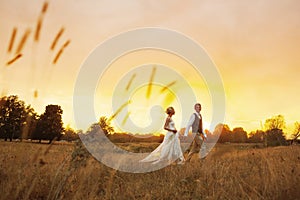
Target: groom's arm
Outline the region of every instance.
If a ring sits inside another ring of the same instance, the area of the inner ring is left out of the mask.
[[[192,114],[186,127],[185,131],[184,136],[188,136],[188,133],[190,128],[194,122],[195,118],[195,116],[196,115]]]

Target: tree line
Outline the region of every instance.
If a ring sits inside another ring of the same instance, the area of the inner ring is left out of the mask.
[[[266,120],[264,126],[264,130],[260,130],[252,131],[248,134],[242,127],[237,127],[231,130],[227,124],[221,124],[217,125],[212,133],[207,130],[206,131],[209,138],[219,137],[218,140],[219,143],[262,143],[266,146],[288,145],[294,142],[296,142],[300,135],[300,124],[296,121],[294,125],[295,126],[294,131],[292,135],[292,139],[287,140],[286,135],[283,130],[286,125],[283,115],[278,115],[270,118]]]
[[[54,140],[58,140],[73,141],[78,139],[81,132],[82,134],[82,130],[78,130],[76,131],[69,126],[65,128],[63,126],[62,117],[63,111],[60,105],[47,105],[43,114],[38,115],[30,105],[26,105],[24,101],[19,99],[19,97],[15,95],[10,96],[5,96],[0,98],[0,139],[4,139],[6,141],[12,141],[15,139],[21,140],[26,139],[35,140],[40,142],[47,139],[50,144]],[[105,135],[111,135],[114,131],[113,127],[110,124],[110,122],[107,117],[100,117],[99,122],[92,124],[88,131],[89,132],[93,127],[100,126],[104,132]]]
[[[54,140],[63,140],[70,141],[78,139],[78,135],[83,132],[81,130],[77,131],[68,126],[64,129],[62,119],[63,109],[58,105],[47,105],[44,112],[39,116],[30,105],[26,105],[24,101],[21,100],[15,95],[0,97],[0,138],[11,141],[14,139],[21,139],[19,140],[27,139],[36,140],[40,142],[43,140],[48,140],[50,144]],[[264,130],[259,130],[253,131],[248,134],[242,127],[237,127],[231,130],[228,125],[224,124],[217,125],[212,133],[205,129],[209,139],[213,139],[218,140],[219,143],[243,143],[247,142],[254,143],[264,143],[265,146],[287,145],[286,134],[282,131],[285,127],[285,121],[283,115],[277,115],[265,121]],[[104,133],[106,135],[113,140],[119,137],[111,137],[114,133],[114,128],[111,126],[110,121],[107,117],[102,116],[97,123],[92,124],[87,132],[94,132],[93,130],[100,126]],[[296,122],[292,140],[290,142],[296,141],[300,134],[300,123]]]
[[[70,129],[64,129],[63,126],[62,117],[63,111],[59,105],[46,105],[45,112],[40,115],[38,115],[30,105],[26,105],[24,101],[20,100],[15,94],[10,96],[5,96],[0,99],[0,138],[11,141],[14,139],[19,139],[21,140],[26,139],[37,140],[40,142],[43,140],[48,140],[50,144],[54,140],[58,140],[62,138],[70,135]],[[61,134],[66,131],[67,135]],[[74,130],[71,134],[74,135]]]

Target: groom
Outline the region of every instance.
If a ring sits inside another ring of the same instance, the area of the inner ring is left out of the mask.
[[[203,157],[200,154],[201,153],[205,153],[206,146],[204,142],[207,138],[206,134],[203,132],[203,128],[202,117],[200,113],[201,109],[201,104],[199,103],[197,103],[194,105],[195,113],[192,114],[188,123],[185,130],[184,136],[188,136],[188,133],[191,126],[192,128],[192,132],[195,136],[186,159],[186,162],[189,162],[192,157],[193,154],[200,150],[199,154],[199,157]]]

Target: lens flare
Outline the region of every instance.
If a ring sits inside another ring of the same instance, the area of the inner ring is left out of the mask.
[[[136,76],[136,74],[133,74],[128,83],[126,87],[126,91],[128,91],[132,83]]]
[[[153,67],[152,71],[148,85],[147,93],[146,94],[146,98],[149,99],[151,95],[152,90],[152,86],[154,78],[156,71],[156,67]]]
[[[129,101],[128,101],[119,107],[115,113],[107,120],[110,121],[116,117],[123,109],[131,103],[130,99]]]

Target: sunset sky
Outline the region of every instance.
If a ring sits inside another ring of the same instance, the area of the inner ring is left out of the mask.
[[[299,93],[300,83],[299,75],[300,69],[299,53],[300,49],[300,2],[296,0],[283,1],[279,0],[250,1],[240,0],[179,1],[171,0],[160,2],[134,0],[130,1],[74,0],[48,0],[48,8],[43,18],[39,40],[34,42],[35,27],[45,1],[13,0],[0,0],[0,94],[5,95],[16,94],[28,104],[31,104],[40,115],[48,104],[60,104],[64,111],[63,122],[79,129],[86,129],[75,124],[73,117],[73,92],[78,73],[84,61],[97,46],[108,39],[123,32],[144,27],[158,27],[176,31],[191,38],[204,48],[218,69],[223,82],[226,98],[226,110],[224,123],[228,124],[230,128],[243,127],[247,132],[259,129],[266,119],[279,114],[283,115],[287,123],[287,132],[292,132],[294,121],[300,121],[300,97]],[[97,117],[112,115],[111,103],[113,90],[120,80],[134,68],[148,65],[148,70],[143,75],[145,79],[149,79],[153,68],[152,63],[161,63],[177,71],[191,86],[196,94],[197,101],[201,102],[206,126],[210,124],[213,107],[208,90],[202,77],[195,75],[188,63],[173,55],[163,52],[149,50],[130,54],[121,58],[112,64],[103,77],[95,94],[95,112]],[[137,105],[130,107],[133,121],[140,124],[143,113],[147,115],[144,126],[149,122],[149,113],[145,112],[151,104],[141,101],[138,93],[147,89],[142,87],[135,92]],[[31,31],[22,51],[23,56],[7,67],[7,62],[15,56],[15,52],[22,37],[27,29]],[[71,43],[65,48],[56,64],[52,64],[53,59],[63,45],[68,39]],[[56,35],[63,26],[64,30],[53,52],[49,49]],[[14,27],[17,31],[12,51],[8,52],[9,43]],[[170,102],[180,113],[182,109],[176,99],[170,96]],[[189,119],[181,119],[179,115],[175,115],[176,124],[183,124]],[[37,98],[33,96],[35,90],[39,91]],[[164,116],[157,116],[157,118],[163,121]],[[193,111],[191,104],[189,112]],[[161,70],[158,65],[157,73]],[[164,109],[169,105],[163,104]],[[186,69],[190,69],[189,74]]]

